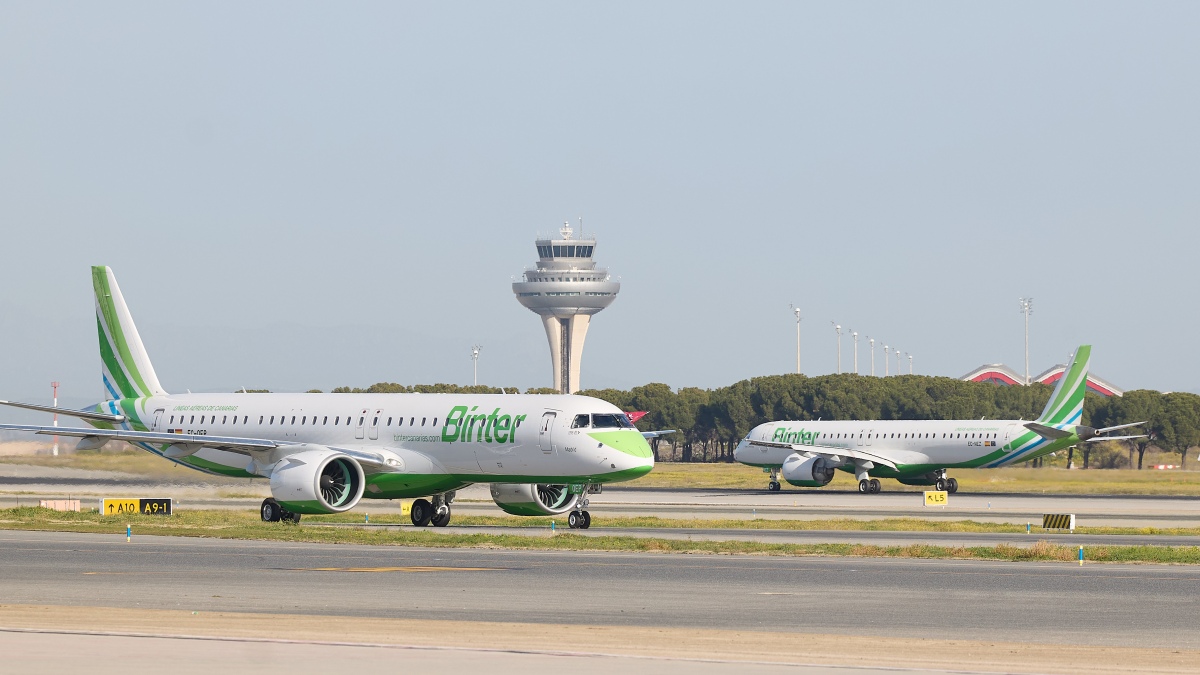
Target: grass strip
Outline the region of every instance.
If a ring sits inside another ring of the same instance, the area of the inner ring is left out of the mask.
[[[1027,528],[1022,524],[984,522],[969,520],[945,521],[916,518],[857,519],[844,518],[822,519],[773,519],[761,518],[739,519],[679,519],[650,516],[626,517],[593,514],[593,527],[642,528],[758,530],[813,531],[823,530],[848,531],[956,532],[961,533],[1025,533]],[[560,525],[565,523],[566,517],[471,516],[455,514],[452,523],[457,526],[501,527],[549,527],[552,521]],[[1076,527],[1076,534],[1117,535],[1200,536],[1200,528],[1184,528]],[[315,523],[365,523],[367,517],[363,512],[331,515],[305,516],[303,521]],[[409,517],[395,512],[369,516],[372,525],[410,525]],[[1031,529],[1036,533],[1044,533],[1039,520]]]
[[[992,547],[951,547],[927,545],[885,546],[855,544],[783,544],[735,541],[701,541],[615,536],[584,536],[561,531],[553,536],[496,533],[476,534],[457,534],[452,530],[415,529],[391,530],[364,528],[335,528],[285,524],[264,524],[252,513],[225,510],[182,512],[169,517],[137,515],[113,517],[91,512],[76,513],[51,511],[34,506],[0,510],[0,529],[93,533],[124,536],[126,524],[132,526],[135,538],[147,535],[203,537],[313,543],[539,550],[601,551],[802,556],[810,555],[1011,561],[1076,561],[1079,549],[1039,540],[1027,546],[1004,544]],[[1200,564],[1200,546],[1087,546],[1086,559],[1091,562]]]

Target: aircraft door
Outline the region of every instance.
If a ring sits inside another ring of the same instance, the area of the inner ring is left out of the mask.
[[[369,439],[373,440],[377,440],[379,436],[379,423],[382,413],[382,409],[376,409],[371,417],[368,435]]]
[[[553,452],[554,448],[552,435],[557,412],[545,412],[542,417],[541,424],[539,431],[539,444],[543,453],[549,454]]]
[[[370,412],[369,408],[361,410],[361,411],[355,427],[355,439],[364,439],[364,426],[366,419]]]
[[[866,435],[866,446],[872,446],[872,441],[873,429],[868,429]]]
[[[859,446],[863,446],[864,442],[863,438],[864,436],[865,430],[860,430],[859,435],[858,433],[857,445]]]
[[[161,431],[161,420],[165,411],[166,410],[161,408],[154,411],[154,419],[152,429],[154,431]]]

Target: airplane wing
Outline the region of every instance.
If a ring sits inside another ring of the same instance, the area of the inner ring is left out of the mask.
[[[0,405],[69,416],[87,420],[103,421],[117,424],[125,422],[127,418],[123,415],[115,415],[83,410],[74,410],[66,408],[0,400]]]
[[[671,434],[676,433],[676,430],[661,430],[657,431],[644,431],[640,434],[647,440]]]
[[[38,434],[85,438],[93,438],[107,441],[112,440],[158,444],[173,444],[222,449],[249,455],[259,452],[264,452],[278,447],[282,444],[270,440],[250,438],[198,435],[116,429],[112,430],[103,429],[11,424],[0,424],[0,430],[30,431]]]
[[[848,459],[853,459],[869,461],[876,464],[896,469],[896,464],[891,460],[877,453],[856,449],[829,446],[790,444],[765,441],[749,441],[751,445],[790,449],[802,455],[817,456],[823,457],[835,463],[843,463]]]
[[[97,447],[105,442],[114,440],[135,443],[166,444],[175,446],[181,450],[173,452],[170,448],[164,453],[168,458],[178,459],[192,454],[202,448],[218,449],[248,456],[256,460],[270,461],[269,451],[299,444],[273,441],[267,439],[125,430],[121,429],[111,430],[101,429],[9,424],[0,424],[0,430],[29,431],[39,434],[95,439]],[[333,450],[346,454],[366,465],[367,473],[394,472],[395,468],[384,456],[371,452],[328,446]]]

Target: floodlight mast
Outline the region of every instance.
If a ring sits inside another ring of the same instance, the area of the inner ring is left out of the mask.
[[[910,353],[906,353],[909,363],[909,374],[912,375],[913,373],[913,357]]]
[[[870,343],[871,361],[871,376],[874,377],[875,375],[875,339],[871,338],[868,338],[868,342]]]
[[[902,374],[901,367],[901,356],[899,348],[894,348],[893,352],[897,361],[897,375]]]
[[[1025,330],[1025,385],[1031,384],[1029,365],[1029,317],[1032,312],[1032,307],[1033,297],[1019,297],[1020,311],[1024,316]]]
[[[837,374],[841,374],[841,343],[842,327],[834,322],[830,322],[834,325],[837,336]]]
[[[885,377],[889,376],[889,346],[885,344],[883,347],[884,353]]]
[[[481,348],[481,345],[475,345],[471,348],[474,376],[473,383],[476,387],[478,385],[477,370],[478,360]]]
[[[801,374],[801,338],[800,334],[801,310],[794,304],[790,306],[795,315],[796,321],[796,374]]]
[[[858,335],[857,331],[852,331],[852,335],[854,348],[854,355],[853,359],[854,373],[857,375],[859,371],[858,366]]]

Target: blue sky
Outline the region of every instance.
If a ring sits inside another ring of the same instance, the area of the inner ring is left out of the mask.
[[[709,388],[794,368],[793,302],[803,308],[804,371],[827,374],[837,367],[833,321],[912,353],[918,373],[958,376],[987,361],[1023,367],[1023,337],[1017,297],[1034,296],[1031,368],[1036,374],[1090,341],[1095,371],[1124,388],[1200,391],[1200,365],[1185,357],[1199,322],[1193,290],[1200,177],[1199,5],[1192,3],[223,3],[9,4],[0,5],[0,223],[5,253],[0,272],[0,397],[42,400],[56,378],[68,400],[84,403],[102,396],[88,265],[112,265],[166,389],[221,392],[244,386],[284,391],[386,382],[471,382],[470,345],[481,343],[480,381],[522,387],[549,385],[550,364],[542,326],[511,294],[510,281],[535,260],[534,236],[582,216],[599,239],[597,259],[623,281],[621,296],[592,323],[583,360],[583,386],[624,388],[652,381]]]

